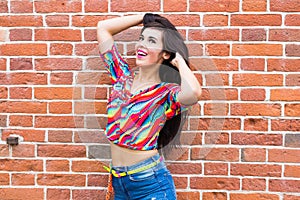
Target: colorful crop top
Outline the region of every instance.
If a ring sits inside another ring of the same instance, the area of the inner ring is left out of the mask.
[[[127,62],[124,61],[118,51],[116,46],[114,44],[111,50],[109,50],[103,54],[101,56],[110,75],[113,87],[112,88],[107,107],[108,121],[105,132],[108,139],[115,144],[131,149],[138,150],[148,150],[157,149],[157,139],[160,131],[163,127],[166,121],[181,112],[188,109],[179,103],[177,97],[180,87],[178,84],[162,82],[140,91],[133,94],[131,94],[130,90],[134,77],[134,73],[129,68]]]

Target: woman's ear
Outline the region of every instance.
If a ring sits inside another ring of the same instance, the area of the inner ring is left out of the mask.
[[[166,60],[170,59],[171,56],[169,52],[164,51],[162,55],[163,59]]]

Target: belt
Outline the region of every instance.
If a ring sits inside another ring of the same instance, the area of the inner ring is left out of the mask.
[[[128,172],[119,172],[113,169],[112,168],[112,167],[103,166],[103,168],[113,175],[114,176],[118,178],[133,174],[143,171],[144,171],[153,167],[157,165],[161,162],[163,161],[163,157],[161,155],[160,158],[157,160],[145,166],[143,166],[139,168],[127,171]]]

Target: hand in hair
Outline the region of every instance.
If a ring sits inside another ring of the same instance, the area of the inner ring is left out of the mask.
[[[184,58],[177,52],[174,59],[170,62],[170,63],[178,69],[179,69],[180,65],[186,65]]]

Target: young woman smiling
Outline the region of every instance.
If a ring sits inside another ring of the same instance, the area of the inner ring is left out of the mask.
[[[199,83],[189,67],[187,48],[182,38],[172,23],[160,15],[150,13],[143,15],[132,15],[105,20],[98,23],[97,34],[101,56],[110,75],[113,87],[108,102],[107,110],[108,114],[108,121],[105,133],[110,142],[112,159],[111,166],[105,168],[111,173],[110,178],[114,192],[114,200],[154,199],[159,200],[168,199],[172,200],[176,199],[176,193],[174,183],[169,171],[166,167],[163,157],[159,153],[163,148],[172,143],[176,135],[180,134],[188,108],[200,99],[201,88]],[[137,75],[129,68],[127,62],[120,56],[112,36],[132,27],[140,24],[144,25],[135,48],[136,57]],[[109,200],[110,189],[107,198]]]

